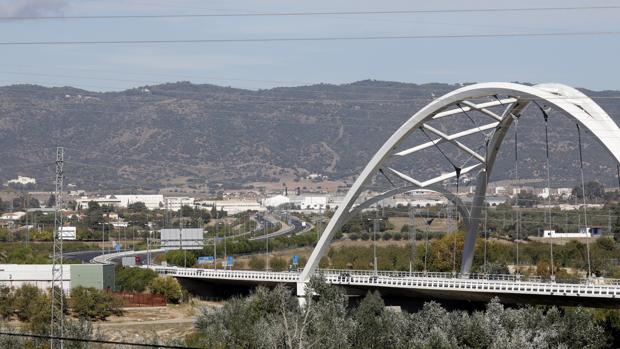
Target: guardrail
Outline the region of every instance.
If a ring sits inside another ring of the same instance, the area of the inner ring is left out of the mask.
[[[124,257],[133,256],[142,254],[146,254],[147,252],[145,249],[140,251],[126,251],[107,254],[97,256],[93,258],[90,262],[94,264],[108,264],[112,263],[112,260]],[[155,253],[163,252],[166,250],[159,248],[161,249],[151,249],[150,252]]]

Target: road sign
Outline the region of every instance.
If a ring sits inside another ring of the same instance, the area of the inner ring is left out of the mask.
[[[197,263],[200,264],[212,264],[214,261],[214,257],[212,256],[201,256],[197,258]]]
[[[114,246],[116,252],[120,252],[121,250],[121,246],[120,244],[116,244],[115,247]]]
[[[232,267],[233,265],[233,256],[228,256],[227,259],[227,266]]]
[[[160,233],[161,245],[165,250],[184,249],[193,250],[202,249],[204,245],[203,236],[203,228],[184,228],[182,229],[161,229]]]
[[[293,265],[295,265],[295,266],[299,264],[299,259],[298,255],[294,255],[293,258]]]

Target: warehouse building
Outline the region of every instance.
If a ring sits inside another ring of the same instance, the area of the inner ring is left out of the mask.
[[[63,264],[63,285],[66,293],[70,293],[70,290],[78,286],[89,287],[93,287],[99,289],[114,289],[115,281],[115,266],[112,264]],[[46,290],[50,288],[52,284],[52,264],[34,264],[30,265],[22,264],[0,264],[0,285],[17,288],[25,284],[30,284],[36,286],[41,289]]]

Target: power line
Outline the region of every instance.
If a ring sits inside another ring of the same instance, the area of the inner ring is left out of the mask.
[[[566,11],[601,10],[609,10],[620,9],[620,6],[574,6],[570,7],[533,7],[511,8],[491,8],[469,9],[432,9],[410,10],[382,10],[360,11],[328,11],[306,12],[271,12],[215,13],[191,14],[147,14],[125,15],[87,15],[65,16],[60,15],[52,16],[1,16],[0,20],[80,20],[103,19],[146,19],[169,18],[187,18],[220,17],[278,17],[282,16],[287,17],[310,16],[330,16],[334,15],[341,16],[374,15],[396,15],[419,14],[438,14],[453,13],[457,14],[482,13],[535,12]]]
[[[91,343],[106,344],[111,344],[124,345],[138,347],[158,348],[171,349],[199,349],[194,347],[171,345],[156,344],[138,343],[131,342],[115,341],[92,339],[57,336],[42,335],[22,333],[0,332],[0,336],[27,337],[40,339],[59,340],[75,342]]]
[[[0,42],[0,46],[30,46],[47,45],[51,46],[68,45],[120,45],[129,44],[133,45],[142,44],[208,44],[231,43],[300,42],[352,41],[404,40],[433,39],[465,39],[488,38],[502,38],[563,37],[586,36],[611,36],[620,35],[620,31],[585,31],[583,32],[549,32],[519,33],[498,33],[476,34],[457,34],[435,35],[397,35],[391,36],[387,35],[373,36],[341,36],[309,37],[299,37],[249,38],[223,39],[180,39],[158,40],[112,40],[90,41],[85,40],[75,41],[10,41]]]

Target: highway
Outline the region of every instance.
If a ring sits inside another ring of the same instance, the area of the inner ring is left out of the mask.
[[[303,221],[296,217],[291,215],[289,217],[289,221],[292,226],[286,229],[281,229],[275,232],[269,234],[257,236],[250,239],[251,240],[263,240],[269,238],[273,238],[283,236],[296,234],[305,231],[312,229],[312,225],[307,222],[305,228],[303,225]],[[269,221],[269,216],[267,219],[267,226],[269,227],[274,225],[274,223]]]

